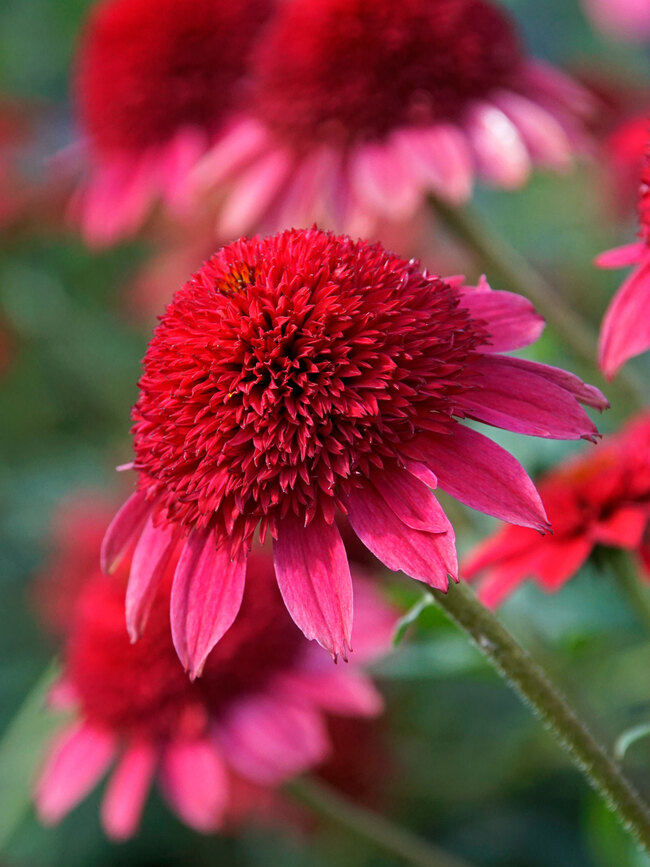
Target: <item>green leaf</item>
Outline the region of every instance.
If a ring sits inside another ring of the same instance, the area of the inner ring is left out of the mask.
[[[429,592],[423,594],[414,606],[403,616],[397,621],[393,637],[393,645],[397,646],[402,642],[409,627],[418,621],[419,617],[424,610],[435,605]]]
[[[58,663],[52,662],[37,682],[0,738],[0,852],[4,849],[14,831],[26,813],[31,803],[33,778],[41,758],[45,744],[61,721],[61,714],[49,711],[46,707],[47,695],[59,672]]]
[[[616,759],[620,761],[624,758],[629,748],[638,741],[646,737],[650,736],[650,723],[644,723],[629,729],[620,736],[617,740],[614,748]]]

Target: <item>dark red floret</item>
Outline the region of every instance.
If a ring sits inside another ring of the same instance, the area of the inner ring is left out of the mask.
[[[495,88],[512,85],[521,65],[521,52],[515,30],[503,10],[484,0],[288,0],[281,5],[272,25],[253,58],[256,75],[256,106],[261,117],[282,136],[295,144],[311,145],[316,138],[340,140],[381,137],[397,126],[456,119],[472,99],[481,98]]]
[[[193,126],[210,135],[221,122],[226,112],[238,103],[239,89],[254,36],[266,17],[269,0],[238,0],[234,3],[205,0],[104,0],[93,10],[84,32],[77,69],[76,86],[80,122],[98,151],[107,155],[164,144],[183,126]]]
[[[346,493],[374,468],[399,459],[400,447],[421,430],[450,431],[456,396],[472,386],[472,351],[488,339],[481,322],[470,319],[455,285],[422,273],[417,262],[402,260],[381,247],[313,230],[293,230],[262,240],[242,240],[222,249],[178,292],[162,318],[145,356],[139,399],[133,411],[136,464],[141,486],[159,505],[160,519],[183,524],[187,530],[210,526],[239,541],[248,540],[260,521],[274,532],[277,521],[291,510],[308,522],[318,513],[331,522]]]

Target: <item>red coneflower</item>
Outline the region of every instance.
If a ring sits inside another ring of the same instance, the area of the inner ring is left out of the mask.
[[[89,242],[108,243],[138,228],[155,200],[160,197],[172,208],[182,206],[186,198],[189,172],[213,142],[225,119],[241,97],[240,85],[255,32],[265,20],[269,0],[239,0],[235,3],[209,0],[105,0],[94,7],[82,37],[76,73],[76,91],[78,114],[89,164],[86,178],[73,206]]]
[[[289,231],[264,239],[241,240],[221,250],[178,292],[164,314],[146,353],[133,427],[138,488],[112,522],[103,545],[103,568],[110,569],[128,543],[137,538],[127,597],[127,622],[133,639],[141,633],[159,577],[180,536],[184,547],[175,574],[171,603],[173,639],[183,664],[196,677],[212,648],[235,620],[243,592],[248,551],[256,529],[273,536],[276,575],[286,606],[302,631],[334,654],[346,656],[351,644],[352,583],[345,549],[335,519],[338,510],[346,514],[356,535],[386,565],[443,590],[457,570],[453,529],[432,492],[436,485],[473,507],[512,522],[547,530],[548,522],[534,485],[513,457],[484,436],[456,420],[466,418],[541,437],[594,439],[596,429],[578,402],[601,408],[607,404],[601,393],[563,370],[498,354],[534,342],[544,325],[526,298],[489,289],[484,280],[478,288],[463,287],[459,278],[442,279],[422,272],[417,261],[405,261],[377,246],[311,229]]]
[[[601,254],[596,261],[597,265],[606,268],[616,268],[634,265],[634,269],[615,295],[604,317],[601,327],[599,351],[599,364],[607,378],[613,378],[620,367],[629,359],[647,350],[650,346],[650,317],[647,312],[650,302],[650,146],[646,146],[646,152],[642,163],[641,182],[638,205],[639,221],[639,241]]]
[[[581,137],[581,124],[590,103],[583,89],[554,70],[527,59],[507,13],[487,0],[373,0],[286,0],[279,8],[251,56],[251,94],[242,107],[242,119],[204,161],[205,185],[238,168],[219,224],[227,235],[234,236],[261,226],[268,229],[319,222],[355,233],[369,233],[376,217],[409,218],[430,189],[455,203],[469,199],[475,174],[508,189],[525,183],[533,162],[566,168]]]
[[[381,698],[360,668],[332,668],[304,639],[287,614],[274,579],[272,562],[267,553],[255,552],[249,560],[248,579],[240,616],[208,660],[203,677],[192,684],[179,663],[171,638],[169,619],[170,586],[177,554],[173,555],[150,609],[146,634],[135,646],[130,642],[123,622],[128,561],[115,576],[105,577],[96,566],[89,571],[85,554],[67,539],[62,539],[58,557],[70,572],[60,589],[71,609],[62,676],[53,691],[53,700],[74,715],[51,747],[36,789],[36,805],[43,822],[57,822],[95,786],[115,760],[102,805],[102,822],[108,835],[125,839],[135,832],[154,777],[172,808],[187,824],[203,832],[218,828],[230,814],[230,797],[248,780],[252,800],[266,798],[264,790],[319,764],[330,755],[328,716],[374,716],[382,709]],[[394,615],[362,580],[359,617],[355,627],[355,639],[360,648],[360,660],[373,658],[387,648]],[[78,528],[98,558],[97,527],[88,519]],[[77,584],[77,603],[68,591],[71,574]],[[62,563],[53,563],[58,577]]]
[[[634,420],[620,434],[605,438],[595,453],[577,457],[554,469],[539,481],[539,490],[553,528],[553,534],[543,538],[525,528],[505,527],[479,545],[469,555],[461,570],[465,578],[480,577],[480,596],[486,605],[497,606],[528,578],[532,578],[547,591],[556,592],[577,572],[597,545],[635,551],[646,566],[650,569],[650,547],[647,531],[650,524],[650,414],[646,413]]]

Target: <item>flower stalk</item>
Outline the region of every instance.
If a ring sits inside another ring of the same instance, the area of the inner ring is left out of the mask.
[[[338,824],[359,836],[365,838],[404,862],[419,867],[472,867],[467,862],[435,846],[373,811],[352,802],[330,787],[312,778],[302,778],[287,785],[286,790],[294,799],[303,804],[316,813]]]
[[[459,209],[432,195],[430,199],[431,206],[455,236],[474,252],[493,281],[496,274],[511,288],[526,295],[540,313],[552,326],[576,357],[586,362],[593,368],[596,363],[598,348],[598,337],[595,330],[531,264],[501,236],[489,227],[467,208]],[[617,386],[626,393],[629,402],[635,407],[644,406],[646,389],[643,382],[627,369],[617,375]]]
[[[457,585],[452,585],[447,593],[433,592],[434,599],[456,625],[465,631],[471,640],[501,675],[539,717],[560,743],[569,753],[573,761],[626,829],[645,851],[650,851],[650,812],[646,803],[603,746],[598,743],[580,718],[541,668],[515,640],[509,632],[477,598],[463,581]]]

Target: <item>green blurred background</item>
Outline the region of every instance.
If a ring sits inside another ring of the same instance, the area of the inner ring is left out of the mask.
[[[0,381],[0,732],[4,730],[49,661],[52,649],[40,631],[29,601],[30,580],[47,559],[50,518],[61,499],[79,489],[116,491],[115,465],[129,459],[129,413],[149,328],[124,315],[124,299],[135,269],[150,253],[146,244],[134,243],[102,253],[89,251],[78,238],[46,230],[0,235],[0,320],[10,337],[11,361]],[[389,772],[378,774],[379,801],[391,818],[481,867],[636,867],[650,863],[637,853],[540,725],[437,611],[428,609],[402,645],[376,669],[389,708],[381,727],[391,757]],[[647,629],[608,572],[591,565],[552,598],[527,586],[506,605],[502,614],[523,643],[549,661],[553,674],[609,743],[631,727],[650,721],[650,646]],[[97,792],[53,831],[42,829],[29,811],[17,826],[0,858],[2,865],[81,867],[104,865],[265,865],[357,867],[397,863],[375,848],[325,823],[311,830],[246,828],[235,837],[201,837],[182,827],[154,797],[149,802],[140,836],[133,842],[114,847],[101,836]],[[591,162],[564,178],[538,175],[521,194],[479,191],[475,204],[485,218],[543,270],[596,326],[620,276],[595,270],[590,262],[596,253],[633,237],[634,213],[626,224],[612,216],[599,167]],[[2,0],[0,7],[0,92],[35,105],[39,118],[37,152],[50,153],[70,141],[69,68],[78,26],[89,4],[84,0]],[[567,68],[649,88],[648,52],[609,41],[591,30],[575,0],[510,0],[534,52]],[[587,447],[504,436],[499,437],[534,474],[564,454]],[[597,375],[566,352],[548,330],[531,357],[567,367],[602,385]],[[650,792],[650,741],[632,745],[625,760],[627,769],[646,793]],[[460,548],[465,550],[493,524],[453,508]],[[613,385],[606,389],[613,408],[602,420],[603,430],[615,430],[630,410]],[[398,580],[392,594],[406,607],[418,599],[418,589]],[[29,759],[39,748],[38,738],[26,731],[19,747]],[[0,807],[19,798],[0,777]],[[647,382],[650,365],[643,358],[631,365]],[[33,154],[26,159],[31,173],[39,171]],[[477,277],[475,264],[467,262],[467,275]]]

